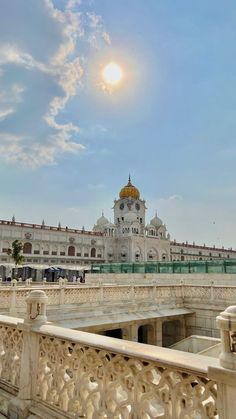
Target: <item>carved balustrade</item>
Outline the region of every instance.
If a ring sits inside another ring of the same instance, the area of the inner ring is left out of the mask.
[[[46,312],[47,296],[41,289],[31,292],[27,300],[27,313],[24,320],[0,315],[0,400],[7,391],[14,396],[7,404],[9,418],[26,418],[32,413],[39,417],[75,418],[84,417],[88,419],[150,419],[154,418],[177,419],[234,419],[236,404],[235,398],[236,376],[235,369],[224,368],[217,359],[169,349],[101,336],[54,326],[47,322]],[[223,326],[233,343],[229,345],[223,345],[221,349],[229,351],[234,362],[235,353],[235,322],[231,328],[231,312],[235,319],[236,307],[231,307],[222,314],[224,322]],[[176,289],[173,294],[180,292]]]
[[[214,359],[207,358],[207,363],[199,356],[186,353],[184,357],[180,352],[138,344],[133,342],[126,342],[76,331],[72,331],[47,325],[41,327],[39,343],[40,352],[35,400],[43,403],[49,408],[53,408],[63,412],[70,417],[85,417],[89,419],[104,418],[124,419],[133,418],[155,418],[162,417],[167,419],[200,418],[218,418],[217,407],[217,384],[207,377],[207,366],[217,364]]]
[[[17,323],[23,321],[20,319],[15,319],[5,316],[1,316],[0,331],[0,383],[6,385],[13,390],[19,388],[19,381],[21,364],[22,344],[22,331],[18,330]]]
[[[119,303],[140,302],[145,301],[160,304],[170,304],[173,306],[183,306],[192,302],[196,302],[204,304],[207,303],[226,305],[232,304],[236,299],[236,286],[220,286],[212,284],[210,285],[189,285],[182,283],[178,285],[159,285],[155,283],[150,285],[138,284],[116,285],[96,285],[89,286],[85,285],[81,286],[58,286],[52,285],[42,286],[47,295],[49,306],[72,305],[70,304],[98,305],[102,303],[110,304]],[[32,288],[24,288],[23,287],[8,287],[0,288],[0,312],[5,313],[10,312],[13,316],[25,312],[25,299]]]

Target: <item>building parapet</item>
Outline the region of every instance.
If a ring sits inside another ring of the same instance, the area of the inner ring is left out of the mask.
[[[88,230],[81,229],[83,230],[74,229],[66,227],[59,227],[46,225],[42,224],[40,225],[38,224],[24,223],[13,221],[0,220],[0,225],[8,225],[17,227],[30,228],[38,229],[43,230],[49,230],[63,232],[74,233],[92,236],[103,236],[104,234],[100,232],[86,231]]]
[[[225,252],[232,252],[236,254],[236,249],[229,248],[227,249],[223,247],[218,248],[220,247],[202,245],[193,244],[182,242],[182,243],[174,241],[171,241],[170,244],[172,246],[185,247],[193,249],[199,249],[216,251]]]
[[[113,306],[118,303],[130,305],[131,302],[139,304],[148,303],[152,303],[158,306],[162,305],[174,307],[182,307],[191,305],[190,303],[197,303],[203,305],[207,305],[218,306],[219,310],[229,304],[233,304],[236,299],[236,286],[227,286],[217,285],[213,283],[206,285],[185,284],[182,280],[181,283],[173,285],[169,284],[165,285],[156,283],[148,284],[111,285],[101,284],[88,286],[84,285],[80,287],[76,286],[69,286],[64,284],[49,286],[45,284],[41,288],[46,292],[48,299],[47,305],[50,307],[60,306],[64,308],[73,306],[88,307],[92,307],[107,305]],[[25,311],[25,300],[32,288],[31,286],[21,287],[16,286],[12,287],[4,287],[0,287],[0,299],[2,312],[16,316]]]

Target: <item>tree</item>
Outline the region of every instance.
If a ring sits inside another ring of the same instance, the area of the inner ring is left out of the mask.
[[[12,244],[12,248],[8,249],[7,254],[11,256],[13,259],[15,263],[15,267],[20,264],[24,261],[24,257],[21,253],[23,248],[23,244],[18,240],[15,240]]]

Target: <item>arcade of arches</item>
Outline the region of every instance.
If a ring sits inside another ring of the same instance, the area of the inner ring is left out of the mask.
[[[185,315],[180,315],[176,316],[174,315],[165,318],[161,318],[139,321],[128,322],[116,324],[117,323],[112,323],[103,327],[99,326],[91,327],[84,329],[89,332],[96,333],[101,335],[143,343],[153,345],[165,347],[170,347],[170,346],[186,337]]]

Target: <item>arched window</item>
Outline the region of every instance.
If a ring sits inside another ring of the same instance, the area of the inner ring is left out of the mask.
[[[94,257],[95,259],[96,255],[96,249],[94,248],[92,248],[90,253],[91,257]]]
[[[32,252],[32,244],[30,243],[24,243],[23,248],[23,253],[26,254],[31,254]]]
[[[73,246],[69,246],[68,249],[68,256],[75,256],[75,247]]]

